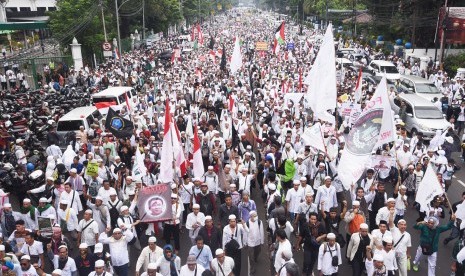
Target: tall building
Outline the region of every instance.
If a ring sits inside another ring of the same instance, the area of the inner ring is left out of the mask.
[[[37,21],[44,21],[48,20],[48,16],[46,16],[46,12],[56,10],[56,0],[0,0],[0,22],[14,22]]]

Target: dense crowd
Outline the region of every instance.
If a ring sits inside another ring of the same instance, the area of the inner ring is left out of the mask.
[[[418,210],[419,220],[406,222],[405,212],[415,212],[415,194],[429,164],[433,164],[437,177],[447,192],[457,165],[452,158],[453,142],[452,135],[461,135],[465,123],[464,104],[453,110],[453,105],[461,102],[464,92],[462,80],[453,80],[431,63],[422,71],[415,60],[390,55],[384,58],[395,63],[401,73],[421,76],[431,79],[445,96],[436,100],[452,125],[445,133],[440,132],[427,144],[421,132],[410,139],[404,126],[405,107],[396,118],[396,141],[379,149],[372,157],[381,162],[366,167],[364,174],[347,191],[338,178],[338,163],[354,119],[335,111],[336,124],[322,122],[326,152],[319,151],[304,141],[304,133],[318,120],[309,108],[306,98],[285,96],[307,92],[302,80],[308,74],[321,42],[321,31],[303,29],[303,40],[298,27],[292,24],[286,25],[286,41],[294,43],[295,48],[287,50],[284,44],[277,53],[254,49],[255,41],[273,41],[277,19],[270,14],[248,10],[234,10],[201,25],[205,38],[204,44],[171,60],[160,59],[159,55],[174,47],[189,48],[176,36],[167,37],[149,49],[142,49],[123,54],[122,59],[112,59],[94,69],[86,66],[77,72],[71,68],[65,79],[46,65],[43,88],[46,93],[59,93],[60,86],[87,86],[93,93],[112,86],[132,86],[137,88],[140,101],[122,109],[120,115],[132,121],[136,127],[131,138],[118,139],[105,129],[105,123],[97,121],[87,130],[82,128],[63,152],[55,128],[47,134],[47,150],[46,183],[29,191],[18,209],[4,202],[0,219],[1,229],[0,259],[4,275],[133,275],[236,275],[311,275],[316,271],[322,275],[337,275],[344,259],[348,260],[353,275],[407,275],[409,270],[417,271],[422,258],[428,258],[428,276],[434,276],[440,233],[452,230],[445,244],[458,238],[453,252],[456,275],[464,275],[464,267],[456,256],[464,253],[462,234],[453,214],[440,226],[440,221],[461,202],[449,206],[443,195],[435,197],[427,211]],[[168,104],[179,132],[188,166],[184,175],[179,167],[173,166],[174,181],[165,184],[159,179],[165,112]],[[137,208],[138,193],[144,186],[171,185],[172,220],[154,223],[141,222]],[[353,103],[358,72],[338,67],[338,111],[345,101]],[[243,66],[233,75],[222,64],[222,50],[228,58],[234,46],[234,39],[241,39]],[[366,65],[376,52],[369,46],[340,38],[335,47],[353,48],[364,57],[358,63]],[[197,126],[204,173],[202,177],[193,177],[194,136],[192,125]],[[22,73],[10,70],[0,76],[2,87],[26,86]],[[28,171],[23,139],[16,139],[11,149],[17,159],[17,170]],[[148,173],[135,182],[132,173],[137,151],[142,155]],[[361,111],[377,86],[363,81]],[[52,219],[52,232],[39,232],[39,216]],[[420,245],[413,245],[406,224],[414,224],[420,236]],[[256,271],[262,253],[269,256],[270,272]],[[93,160],[98,161],[98,175],[87,175],[86,166]],[[242,271],[241,254],[248,257],[249,272]],[[303,250],[303,263],[295,264],[294,255]],[[180,256],[181,247],[188,247],[188,256]],[[61,167],[65,167],[65,177],[57,177]],[[183,236],[188,236],[188,244],[180,243]],[[392,193],[385,190],[388,185],[393,187]]]

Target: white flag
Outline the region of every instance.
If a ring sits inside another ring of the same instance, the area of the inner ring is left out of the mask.
[[[366,104],[366,108],[355,122],[353,127],[346,139],[346,145],[344,148],[338,168],[338,174],[345,188],[349,189],[352,183],[356,182],[360,178],[364,171],[368,160],[371,156],[374,149],[386,143],[394,141],[394,124],[387,91],[386,78],[384,76],[372,97]]]
[[[419,185],[415,199],[420,205],[420,211],[427,211],[430,204],[434,197],[438,195],[442,195],[444,192],[443,188],[438,180],[436,173],[434,169],[430,163],[427,168],[422,180]]]
[[[307,92],[310,100],[310,106],[316,115],[325,117],[327,115],[318,115],[329,110],[333,110],[336,108],[337,96],[337,92],[336,83],[337,85],[336,74],[335,55],[334,40],[332,30],[332,24],[329,24],[328,26],[319,51],[312,68],[305,81],[308,86]]]
[[[132,176],[134,181],[141,181],[143,176],[147,174],[147,168],[146,168],[144,163],[144,159],[142,155],[139,150],[136,150],[135,157],[135,161],[133,165],[132,174]]]
[[[318,122],[311,127],[306,129],[303,134],[302,137],[304,139],[305,143],[306,146],[310,146],[315,148],[323,152],[326,152],[326,149],[323,137],[323,132],[321,126],[322,125]]]
[[[456,217],[457,218],[462,220],[461,224],[460,225],[460,230],[464,229],[465,227],[465,203],[460,203],[462,204],[457,205],[457,209],[455,213]]]
[[[235,42],[235,44],[233,52],[231,59],[230,66],[231,73],[234,74],[242,67],[242,58],[241,54],[240,49],[239,37],[236,37]]]

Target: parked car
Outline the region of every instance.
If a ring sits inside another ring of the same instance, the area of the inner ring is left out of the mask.
[[[438,89],[433,82],[418,76],[409,75],[407,76],[401,76],[399,80],[398,91],[409,94],[414,93],[421,97],[431,101],[435,98],[441,99],[443,95]]]
[[[405,102],[407,116],[405,122],[405,126],[408,132],[413,136],[422,131],[425,140],[431,140],[435,135],[437,130],[445,131],[451,124],[445,120],[443,113],[431,102],[415,94],[399,94],[398,97],[390,99],[391,103],[391,109],[398,115],[401,107],[401,101]]]
[[[374,75],[379,76],[383,76],[385,73],[387,79],[396,80],[400,78],[400,75],[398,71],[396,66],[391,62],[383,60],[375,60],[371,61],[368,67],[373,73]]]

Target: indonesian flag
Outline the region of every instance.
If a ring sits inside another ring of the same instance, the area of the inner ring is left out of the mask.
[[[284,22],[284,20],[277,29],[275,34],[274,41],[273,49],[273,53],[276,54],[279,52],[279,45],[283,44],[285,43]]]
[[[120,60],[120,57],[119,52],[117,47],[115,47],[114,52],[114,57],[116,60]]]
[[[204,41],[204,37],[202,32],[201,29],[200,24],[197,24],[197,31],[198,37],[198,41],[200,45],[203,45]]]
[[[194,126],[194,131],[193,136],[194,134],[193,149],[193,173],[194,177],[199,178],[200,178],[205,174],[204,169],[201,152],[201,148],[200,141],[198,135],[197,125]]]
[[[232,113],[232,110],[233,112],[235,102],[233,97],[232,96],[231,94],[229,97],[229,101],[228,108],[231,113]]]
[[[94,104],[97,109],[110,108],[108,107],[112,106],[116,105],[116,102],[112,101],[108,102],[99,102]]]
[[[362,68],[360,68],[357,82],[354,95],[355,102],[359,102],[361,98],[362,94]]]
[[[179,60],[181,55],[181,52],[179,48],[177,46],[175,49],[174,47],[171,58],[171,62],[173,63],[176,61],[174,60]]]
[[[172,120],[170,111],[170,107],[169,100],[166,100],[165,109],[164,132],[163,141],[161,151],[161,158],[159,178],[163,183],[168,183],[173,181],[175,175],[173,170],[174,154],[173,138],[172,127]]]
[[[176,167],[179,167],[181,172],[181,176],[185,175],[187,171],[187,166],[186,162],[188,162],[185,156],[182,146],[180,134],[179,130],[176,123],[173,122],[177,140],[173,141],[174,149],[174,155]]]

